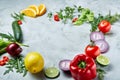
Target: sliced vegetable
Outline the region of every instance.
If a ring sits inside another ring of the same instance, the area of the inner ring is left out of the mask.
[[[100,40],[102,40],[106,39],[105,38],[103,33],[102,32],[94,31],[96,32],[91,32],[90,36],[90,40],[94,41],[102,39]]]
[[[108,65],[110,62],[109,58],[105,57],[107,56],[99,55],[99,57],[98,55],[96,59],[99,64],[104,65]]]
[[[70,69],[69,70],[71,60],[65,59],[66,60],[61,60],[59,63],[59,68],[64,71],[69,71]]]
[[[49,78],[54,78],[58,77],[60,73],[58,69],[55,67],[48,67],[50,68],[45,69],[45,76]]]
[[[96,42],[95,40],[95,45],[99,47],[101,52],[104,53],[108,51],[109,49],[109,44],[104,40],[97,40]]]

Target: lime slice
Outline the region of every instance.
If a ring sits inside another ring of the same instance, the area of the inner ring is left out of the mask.
[[[96,59],[99,64],[103,65],[107,65],[111,62],[110,61],[106,56],[100,55],[99,56],[98,55]]]
[[[50,67],[46,69],[45,72],[45,76],[49,78],[54,78],[58,77],[60,73],[58,69],[55,67]]]

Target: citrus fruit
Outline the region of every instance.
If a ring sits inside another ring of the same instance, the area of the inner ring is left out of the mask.
[[[40,14],[39,13],[39,11],[38,6],[34,5],[30,5],[29,8],[31,8],[35,10],[36,11],[36,15]]]
[[[36,13],[37,14],[35,10],[31,8],[27,8],[21,11],[21,13],[25,14],[27,16],[32,17],[36,17]]]
[[[50,67],[46,69],[45,70],[45,76],[49,78],[57,78],[55,77],[59,76],[60,72],[59,71],[56,67]]]
[[[44,14],[45,14],[46,10],[46,6],[43,4],[41,4],[38,6],[39,12],[38,16],[39,15],[40,16]]]
[[[27,54],[24,60],[25,66],[28,71],[32,73],[38,73],[39,72],[43,69],[44,65],[44,60],[41,54],[37,52],[31,52]]]
[[[99,56],[98,55],[96,59],[99,64],[103,65],[107,65],[111,62],[110,61],[106,56],[100,55]]]

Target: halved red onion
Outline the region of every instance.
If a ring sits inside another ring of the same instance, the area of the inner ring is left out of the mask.
[[[108,51],[109,49],[109,44],[104,40],[97,40],[96,42],[95,40],[95,45],[97,45],[100,49],[101,53],[104,53]]]
[[[62,59],[59,63],[59,68],[64,71],[69,71],[70,69],[69,68],[71,60],[65,59],[63,61]]]
[[[100,40],[102,40],[106,39],[105,38],[103,33],[98,31],[94,31],[96,32],[91,32],[90,36],[90,40],[94,41],[102,39]]]

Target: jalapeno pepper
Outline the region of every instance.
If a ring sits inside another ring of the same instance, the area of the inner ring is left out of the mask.
[[[96,76],[97,72],[96,74],[96,65],[93,59],[92,58],[87,56],[83,54],[78,54],[80,55],[76,55],[74,59],[70,62],[70,71],[72,75],[72,77],[76,80],[93,80]]]

